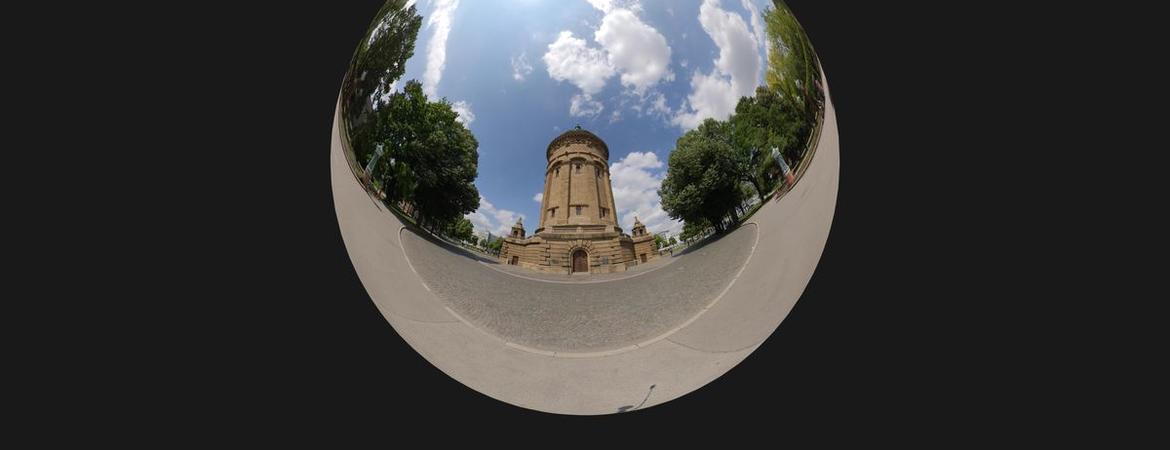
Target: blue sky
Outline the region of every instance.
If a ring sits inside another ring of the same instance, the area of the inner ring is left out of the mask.
[[[740,96],[750,95],[762,81],[767,52],[760,13],[771,7],[771,0],[500,0],[418,0],[415,4],[423,18],[413,57],[408,62],[403,80],[419,79],[430,97],[446,97],[479,140],[479,175],[476,184],[481,194],[481,209],[468,215],[478,232],[506,233],[517,217],[524,217],[529,234],[536,228],[547,144],[560,133],[578,124],[605,139],[610,149],[611,175],[620,225],[628,232],[636,215],[653,232],[676,234],[682,226],[662,212],[656,191],[665,173],[667,160],[677,138],[705,118],[726,119]]]

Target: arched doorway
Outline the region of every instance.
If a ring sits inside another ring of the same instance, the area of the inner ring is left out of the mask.
[[[571,268],[571,273],[584,272],[588,272],[587,252],[582,249],[578,249],[573,252],[571,259],[572,263]]]

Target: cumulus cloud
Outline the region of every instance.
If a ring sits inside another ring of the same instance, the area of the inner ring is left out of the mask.
[[[663,79],[667,81],[673,80],[673,75],[668,69],[672,50],[667,44],[665,39],[657,30],[641,21],[633,12],[627,9],[613,9],[607,12],[593,39],[605,49],[608,62],[620,75],[620,83],[640,95]]]
[[[757,42],[758,46],[764,49],[768,49],[767,42],[766,31],[762,15],[756,5],[750,0],[742,0],[742,5],[749,13],[752,32]]]
[[[474,212],[464,215],[471,222],[476,233],[481,234],[489,232],[496,236],[505,236],[509,234],[512,226],[519,219],[525,218],[525,214],[519,214],[509,210],[498,209],[485,198],[481,194],[479,208]]]
[[[766,64],[770,55],[770,47],[768,44],[766,32],[766,26],[763,21],[763,17],[756,5],[750,0],[742,0],[744,8],[748,10],[750,14],[752,32],[756,39],[763,56],[762,61]],[[757,79],[757,84],[762,84],[765,70],[762,63]]]
[[[427,20],[427,29],[433,29],[434,31],[426,49],[426,66],[423,76],[423,88],[428,97],[437,97],[437,87],[442,77],[442,73],[445,67],[446,51],[446,45],[451,28],[454,12],[458,5],[460,0],[432,0],[434,8]]]
[[[657,192],[665,175],[663,168],[665,164],[657,158],[656,153],[648,152],[631,152],[620,160],[611,164],[610,171],[615,205],[619,219],[619,225],[625,230],[631,230],[636,216],[650,232],[659,233],[667,232],[676,233],[681,229],[682,223],[670,218],[661,207],[661,201]]]
[[[519,56],[511,58],[511,64],[513,71],[513,78],[518,81],[523,81],[533,70],[533,68],[527,59],[526,52],[522,52]]]
[[[548,50],[542,58],[546,65],[547,72],[552,79],[559,81],[567,81],[578,87],[587,97],[600,92],[607,80],[614,75],[614,69],[609,63],[603,51],[595,48],[589,48],[584,40],[573,36],[572,31],[561,31],[556,40],[548,46]]]
[[[614,5],[614,0],[587,0],[593,7],[603,12],[608,12],[613,9]]]
[[[642,6],[638,0],[587,0],[587,2],[595,8],[604,13],[608,13],[619,8],[632,10],[636,12],[642,12]]]
[[[536,193],[533,198],[533,201],[540,203],[543,201],[543,193]]]
[[[461,100],[452,104],[452,110],[458,114],[457,120],[466,126],[471,124],[475,119],[476,117],[469,103]]]
[[[715,68],[708,74],[697,72],[692,76],[691,85],[692,91],[684,108],[680,108],[672,122],[684,129],[694,128],[706,118],[725,120],[732,112],[740,97],[751,95],[757,85],[762,62],[758,49],[759,42],[741,16],[722,9],[718,0],[705,0],[700,8],[699,19],[703,29],[719,48],[719,56],[714,62]]]
[[[576,37],[569,30],[561,31],[542,58],[552,79],[571,82],[581,91],[571,99],[570,114],[576,116],[596,116],[604,109],[603,104],[592,98],[603,89],[610,78],[617,75],[626,92],[644,101],[657,84],[674,79],[674,73],[669,70],[671,49],[663,35],[640,19],[637,13],[643,10],[638,2],[631,0],[588,0],[591,5],[604,14],[600,24],[594,30],[593,41],[601,47],[591,47],[584,39]]]
[[[570,115],[578,117],[595,117],[603,111],[604,107],[601,102],[592,99],[590,95],[578,94],[571,97],[570,110]]]

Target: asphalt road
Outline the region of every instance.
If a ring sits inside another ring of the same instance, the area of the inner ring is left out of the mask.
[[[450,309],[479,329],[509,342],[536,349],[555,352],[594,352],[618,349],[650,340],[684,324],[712,302],[725,289],[748,258],[756,239],[756,225],[748,224],[692,252],[655,263],[635,276],[616,279],[590,276],[554,277],[575,282],[552,282],[514,276],[523,272],[492,267],[444,243],[406,229],[401,232],[402,245],[408,260],[426,286]]]

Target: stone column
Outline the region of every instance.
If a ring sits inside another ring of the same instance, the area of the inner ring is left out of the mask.
[[[541,208],[538,214],[540,215],[539,228],[544,229],[548,215],[547,209],[550,201],[550,187],[552,179],[552,171],[549,167],[546,171],[546,175],[541,203]]]
[[[568,224],[571,218],[572,188],[571,190],[572,172],[572,163],[570,160],[563,164],[567,169],[566,171],[565,182],[566,189],[564,199],[564,219],[562,223]]]

